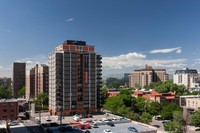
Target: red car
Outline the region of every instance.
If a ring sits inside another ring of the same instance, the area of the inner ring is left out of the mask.
[[[87,120],[86,123],[91,124],[93,123],[92,120]]]
[[[77,126],[79,129],[85,129],[85,126],[81,124]]]
[[[84,127],[86,129],[91,129],[91,128],[90,124],[85,124]]]

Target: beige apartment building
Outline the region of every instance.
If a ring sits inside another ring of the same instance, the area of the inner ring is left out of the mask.
[[[26,97],[27,101],[31,100],[37,96],[38,94],[44,92],[44,93],[48,93],[49,79],[49,70],[48,66],[43,64],[39,65],[37,64],[35,67],[30,70],[27,71],[26,78]]]
[[[200,96],[198,95],[190,95],[186,96],[180,96],[180,102],[179,102],[181,107],[192,110],[196,110],[200,109]]]
[[[168,80],[168,74],[167,74],[165,69],[153,69],[152,66],[150,66],[146,65],[144,69],[136,70],[135,70],[130,74],[129,81],[129,86],[133,88],[141,87],[145,87],[143,86],[148,85],[153,82],[162,82]]]

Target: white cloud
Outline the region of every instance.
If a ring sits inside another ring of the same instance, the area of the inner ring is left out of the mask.
[[[163,49],[151,50],[150,53],[167,53],[174,52],[174,51],[179,54],[182,52],[181,47],[177,47],[175,48]]]
[[[5,67],[1,66],[0,65],[0,69],[3,69]]]
[[[37,55],[37,56],[30,58],[25,58],[16,60],[15,62],[22,62],[26,63],[26,68],[29,69],[33,67],[37,64],[48,64],[48,58],[46,56],[42,55]]]
[[[135,52],[133,53],[129,53],[125,55],[123,54],[118,56],[110,57],[103,57],[102,62],[103,60],[103,67],[108,68],[120,69],[124,67],[131,67],[132,65],[131,61],[132,62],[134,60],[140,60],[146,58],[146,55],[140,54]]]
[[[65,21],[70,22],[74,20],[74,18],[70,18]]]
[[[146,59],[146,55],[135,53],[127,53],[129,54],[125,54],[113,57],[103,57],[102,61],[103,63],[103,68],[106,69],[121,69],[133,67],[139,67],[143,68],[146,64],[150,65],[156,68],[170,68],[168,69],[177,68],[181,68],[186,66],[187,65],[186,62],[188,60],[184,59],[156,59],[158,60],[152,59]]]

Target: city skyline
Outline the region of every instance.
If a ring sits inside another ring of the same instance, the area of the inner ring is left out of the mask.
[[[200,56],[198,51],[200,48],[199,42],[200,28],[199,6],[200,2],[193,0],[192,1],[186,0],[162,1],[158,0],[148,1],[143,0],[137,1],[123,1],[118,0],[108,1],[104,0],[95,2],[90,0],[80,1],[69,0],[67,1],[62,0],[58,2],[53,0],[35,1],[27,1],[0,1],[0,42],[1,46],[0,53],[0,77],[12,77],[12,66],[13,62],[27,62],[27,68],[31,68],[36,64],[48,64],[48,54],[57,46],[65,40],[78,40],[87,41],[88,44],[96,46],[96,51],[102,55],[103,75],[124,73],[134,71],[132,70],[142,68],[147,64],[155,68],[162,68],[166,69],[167,73],[172,74],[175,70],[187,67],[200,70]]]

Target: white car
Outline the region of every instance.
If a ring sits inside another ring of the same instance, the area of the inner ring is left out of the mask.
[[[104,133],[113,133],[109,130],[111,129],[106,129],[105,128]]]
[[[79,117],[73,117],[73,120],[77,122],[81,120],[80,119]]]

